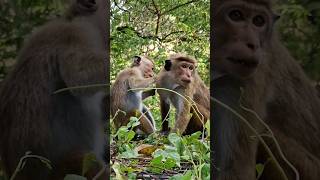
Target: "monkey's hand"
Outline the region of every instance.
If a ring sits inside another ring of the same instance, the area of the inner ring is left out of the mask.
[[[152,90],[147,90],[142,93],[142,100],[143,100],[151,96],[154,96],[155,94],[155,89],[150,89]]]

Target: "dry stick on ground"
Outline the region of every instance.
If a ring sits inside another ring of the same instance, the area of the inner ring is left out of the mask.
[[[285,180],[288,180],[288,178],[283,169],[277,160],[269,147],[263,139],[252,125],[241,115],[233,109],[228,106],[220,101],[213,97],[211,97],[211,100],[215,102],[219,105],[228,110],[238,117],[239,117],[240,120],[245,123],[250,130],[256,135],[258,139],[262,144],[273,161],[275,162],[276,166],[280,172],[282,176]],[[299,178],[296,179],[299,180]]]

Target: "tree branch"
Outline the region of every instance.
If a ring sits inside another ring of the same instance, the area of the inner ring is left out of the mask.
[[[139,37],[143,39],[156,39],[161,41],[161,40],[158,36],[148,35],[141,35],[143,34],[137,31],[132,27],[128,26],[120,26],[115,29],[119,31],[119,32],[123,32],[124,33],[127,29],[132,31]]]
[[[152,0],[153,6],[155,7],[157,18],[156,28],[155,33],[156,37],[158,35],[160,20],[162,15],[160,11],[155,3],[155,2],[156,1]]]
[[[186,5],[199,1],[200,0],[192,0],[185,3],[181,4],[180,4],[166,11],[161,14],[162,15],[166,14],[179,8]]]

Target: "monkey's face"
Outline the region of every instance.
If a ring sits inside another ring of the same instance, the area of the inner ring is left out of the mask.
[[[184,61],[180,61],[182,62],[175,62],[178,63],[174,65],[172,69],[173,73],[175,73],[175,76],[178,84],[185,87],[192,83],[193,81],[194,73],[195,69],[195,65],[192,63]]]
[[[144,56],[135,56],[134,55],[133,60],[132,66],[135,67],[139,68],[139,69],[144,77],[145,78],[150,78],[154,76],[154,64],[151,60]]]
[[[214,58],[213,65],[220,72],[231,75],[237,78],[244,79],[252,76],[261,62],[262,64],[262,56],[264,49],[263,49],[271,35],[273,23],[272,14],[268,8],[262,5],[252,4],[241,1],[227,1],[215,10],[213,18],[214,20],[214,39],[213,54]]]
[[[143,60],[142,60],[139,67],[143,73],[143,76],[146,78],[150,78],[154,76],[154,66],[153,62],[149,61],[151,60],[145,59]]]

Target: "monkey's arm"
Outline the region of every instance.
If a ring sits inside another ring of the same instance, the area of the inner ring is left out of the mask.
[[[143,100],[151,96],[154,96],[155,94],[155,89],[150,89],[152,90],[143,91],[142,96],[142,100]]]
[[[210,118],[210,110],[209,110],[203,106],[197,103],[191,107],[191,113],[196,113],[197,115],[200,119],[196,119],[198,120],[201,120],[203,117],[204,122]]]
[[[218,180],[233,179],[242,180],[255,179],[255,163],[256,165],[255,157],[257,144],[257,140],[250,138],[246,128],[240,120],[228,110],[215,102],[213,102],[213,121],[211,130],[211,134],[213,137],[213,157],[215,166],[214,171],[213,178]],[[227,79],[221,79],[221,81],[214,81],[215,88],[213,90],[213,94],[215,98],[224,103],[235,110],[239,112],[240,106],[239,108],[240,88],[234,85],[234,82]]]
[[[169,121],[168,123],[169,116],[170,104],[168,104],[164,99],[163,101],[163,97],[162,99],[160,95],[160,106],[162,121],[162,130],[160,131],[164,132],[168,132],[169,130]]]
[[[155,82],[155,79],[153,78],[143,78],[135,77],[131,77],[128,79],[129,87],[129,88],[133,89],[138,88],[146,88],[150,85]]]
[[[181,104],[182,109],[177,109],[177,116],[175,124],[173,131],[174,132],[178,132],[182,134],[184,133],[189,123],[191,116],[190,111],[191,107],[190,103],[185,100],[183,100],[182,105]]]

